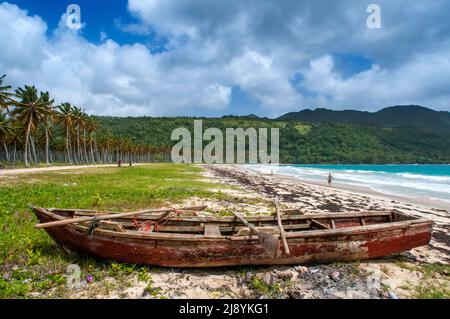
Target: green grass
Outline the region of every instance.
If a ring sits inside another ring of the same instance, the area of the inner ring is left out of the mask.
[[[411,293],[408,295],[412,298],[421,299],[450,299],[450,288],[449,284],[450,272],[450,265],[439,263],[423,264],[417,265],[410,263],[408,263],[401,259],[395,261],[396,265],[411,272],[418,272],[423,274],[423,278],[419,284],[415,286],[408,282],[398,288],[400,288]]]
[[[271,285],[269,285],[262,280],[262,279],[257,276],[253,276],[250,283],[250,287],[257,291],[259,295],[264,295],[270,297],[274,296],[275,295],[281,291],[281,288],[279,283],[275,283]]]
[[[412,297],[419,299],[450,299],[450,290],[448,286],[448,285],[441,283],[424,283],[414,288],[414,293],[413,291]]]
[[[219,184],[201,181],[200,168],[190,165],[154,164],[150,165],[118,168],[93,168],[81,170],[70,170],[19,175],[4,178],[0,184],[0,298],[12,298],[29,297],[29,292],[39,292],[50,298],[50,291],[57,291],[64,286],[65,278],[63,278],[67,265],[74,263],[80,265],[83,277],[91,273],[95,280],[100,280],[106,276],[112,276],[119,279],[135,271],[143,280],[146,276],[142,267],[99,261],[86,257],[65,255],[44,231],[33,229],[38,220],[30,211],[29,204],[44,207],[94,209],[116,211],[123,211],[168,205],[175,205],[191,197],[209,198],[216,197],[216,193],[209,190],[224,188]]]
[[[423,265],[420,267],[425,276],[429,278],[443,277],[449,279],[450,279],[450,265],[446,264],[436,263],[432,263],[434,264],[429,264]]]

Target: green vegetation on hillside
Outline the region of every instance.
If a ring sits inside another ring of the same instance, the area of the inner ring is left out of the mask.
[[[407,126],[389,127],[350,124],[328,123],[316,123],[233,117],[227,117],[219,119],[203,119],[203,128],[216,127],[225,132],[226,128],[252,128],[275,127],[280,128],[280,160],[284,163],[450,163],[450,133],[442,133],[426,131]],[[154,118],[146,117],[132,118],[100,117],[98,122],[114,134],[123,135],[129,137],[136,142],[159,146],[170,146],[177,142],[169,140],[174,129],[180,127],[187,127],[192,133],[194,118]]]
[[[299,112],[294,112],[288,113],[280,117],[279,120],[283,120],[302,121],[314,123],[325,123],[329,122],[347,124],[353,124],[374,126],[383,127],[392,127],[409,126],[424,131],[441,133],[443,132],[450,133],[450,113],[443,111],[436,111],[428,108],[412,105],[407,106],[397,106],[385,108],[377,112],[367,112],[351,110],[338,111],[320,108],[313,110],[303,110]]]

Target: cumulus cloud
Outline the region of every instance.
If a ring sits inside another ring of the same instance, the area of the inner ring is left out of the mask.
[[[131,45],[120,45],[110,39],[104,39],[103,43],[97,45],[89,42],[79,33],[66,27],[62,21],[50,37],[46,35],[47,25],[38,17],[32,17],[14,5],[3,2],[0,6],[0,47],[7,49],[0,51],[0,70],[8,74],[7,80],[16,86],[35,84],[42,90],[49,90],[59,102],[67,101],[84,108],[91,113],[109,115],[133,115],[188,114],[191,108],[224,109],[228,106],[231,95],[231,87],[217,80],[208,70],[194,67],[189,67],[181,69],[165,65],[161,55],[152,55],[146,46],[138,43]]]
[[[191,0],[129,0],[129,10],[141,20],[141,24],[173,39],[188,38],[172,54],[173,63],[190,65],[200,63],[207,67],[219,64],[229,77],[229,81],[235,83],[261,102],[262,111],[272,115],[309,106],[374,110],[385,106],[408,103],[419,104],[439,109],[449,109],[448,96],[450,92],[448,63],[450,55],[450,21],[445,14],[448,2],[441,0],[431,3],[413,3],[405,1],[377,1],[382,10],[383,26],[381,30],[368,29],[366,25],[367,15],[366,11],[367,3],[356,0],[327,2],[308,0],[299,2],[288,0],[261,2],[257,0],[233,0],[225,2],[217,0],[202,2]],[[334,67],[334,54],[356,54],[367,57],[376,62],[369,68],[345,79]],[[296,90],[290,81],[296,74],[300,74],[306,79],[298,84],[301,88]]]
[[[128,0],[128,11],[138,19],[138,24],[121,25],[121,30],[142,34],[149,33],[167,39],[166,50],[157,54],[151,54],[148,44],[120,45],[104,33],[100,35],[101,44],[88,42],[80,33],[69,29],[61,22],[57,29],[48,31],[46,23],[39,17],[31,15],[14,4],[0,3],[0,72],[8,74],[8,81],[15,85],[35,84],[42,90],[49,90],[59,102],[67,101],[87,109],[90,113],[116,115],[151,115],[226,114],[232,98],[232,87],[238,87],[250,97],[259,102],[255,113],[272,116],[307,107],[352,108],[370,110],[397,104],[419,104],[438,109],[449,110],[450,84],[450,23],[444,9],[450,7],[445,0],[422,3],[378,1],[382,8],[383,26],[382,30],[371,30],[366,27],[366,3],[356,0],[321,3],[314,1],[292,1],[288,0],[264,2],[254,0],[206,1],[182,0]],[[336,54],[344,56],[358,54],[373,62],[371,66],[345,77],[336,66]]]

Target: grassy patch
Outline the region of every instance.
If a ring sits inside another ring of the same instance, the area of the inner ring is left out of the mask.
[[[428,264],[420,266],[420,269],[426,278],[431,278],[441,277],[449,279],[450,277],[450,265],[446,264],[436,263],[432,263],[434,264]]]
[[[271,285],[270,285],[265,282],[260,278],[257,276],[253,276],[249,286],[258,292],[258,294],[268,296],[266,297],[271,297],[277,294],[281,291],[281,288],[279,283],[275,283]]]
[[[351,271],[350,273],[353,278],[358,278],[365,275],[365,271],[360,267],[360,263],[359,261],[355,261],[355,262],[350,263]]]
[[[450,291],[449,286],[443,283],[424,283],[414,288],[414,291],[412,295],[414,298],[421,299],[450,299]]]
[[[0,298],[30,297],[30,293],[40,293],[49,297],[49,291],[64,285],[65,280],[64,276],[68,264],[78,264],[81,268],[83,278],[91,274],[96,282],[109,275],[115,278],[123,278],[130,274],[136,274],[143,279],[147,278],[143,269],[136,266],[98,261],[88,257],[65,255],[44,231],[33,229],[37,219],[28,209],[29,204],[44,207],[94,209],[116,211],[124,211],[178,204],[191,197],[206,198],[215,198],[215,193],[209,190],[225,187],[219,184],[211,183],[200,180],[201,169],[191,165],[155,164],[151,165],[117,168],[95,168],[25,174],[17,176],[0,185]]]

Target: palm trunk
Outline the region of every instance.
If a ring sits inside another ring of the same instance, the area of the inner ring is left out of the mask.
[[[25,166],[27,167],[29,166],[28,161],[28,152],[29,136],[31,128],[32,120],[32,118],[31,118],[27,126],[26,133],[25,141],[24,152],[24,158]]]
[[[81,162],[80,145],[80,128],[78,124],[77,129],[77,160],[79,164]]]
[[[67,159],[71,165],[72,164],[73,164],[70,154],[70,134],[69,134],[70,132],[68,127],[67,126],[66,133],[66,145]]]
[[[9,164],[10,160],[8,149],[5,141],[3,138],[3,145],[6,155],[6,160]]]
[[[70,144],[71,149],[71,153],[73,158],[73,161],[75,164],[79,162],[78,161],[76,151],[76,135],[73,136],[73,142],[71,139],[71,146]]]
[[[89,144],[90,144],[90,152],[92,164],[93,162],[95,165],[95,161],[93,147],[93,141],[91,140]]]
[[[36,149],[34,136],[30,135],[31,145],[31,149],[33,153],[32,153],[33,155],[33,159],[35,164],[38,164],[39,161],[38,160]]]
[[[45,140],[46,138],[45,145],[45,153],[46,165],[49,165],[49,138],[48,129],[48,125],[49,124],[45,123]]]
[[[73,137],[73,142],[71,144],[71,152],[73,156],[73,160],[75,164],[78,164],[79,162],[77,155],[77,148],[76,146],[77,142],[77,138],[76,133]]]
[[[95,154],[98,161],[100,162],[102,161],[102,157],[99,152],[97,143],[95,134],[94,137],[94,142]]]
[[[87,152],[86,135],[86,130],[87,129],[83,128],[83,140],[84,152],[85,162],[87,163],[89,162]]]
[[[13,151],[13,161],[14,163],[17,162],[17,151],[16,142],[14,142]]]

